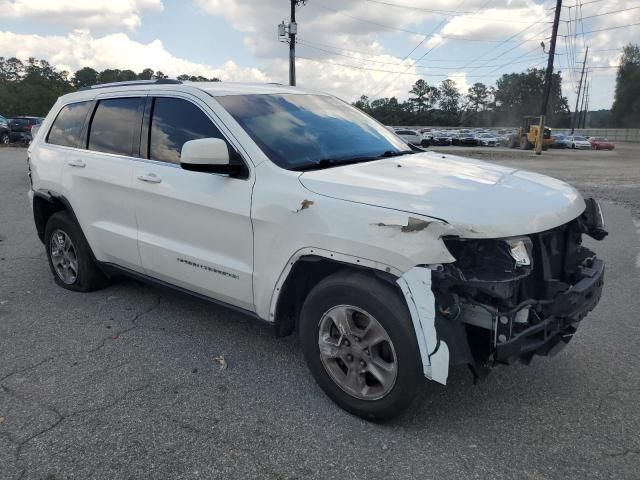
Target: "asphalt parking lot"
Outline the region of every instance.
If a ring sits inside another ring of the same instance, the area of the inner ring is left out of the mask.
[[[610,236],[604,242],[588,242],[607,263],[606,289],[600,305],[584,322],[570,346],[554,358],[536,358],[531,365],[495,369],[486,380],[474,386],[466,368],[452,370],[447,387],[426,383],[414,408],[408,415],[384,424],[369,423],[345,413],[324,396],[308,372],[296,338],[275,339],[269,329],[228,310],[182,295],[124,280],[92,294],[71,293],[54,285],[28,206],[25,149],[0,148],[0,479],[190,479],[194,478],[339,479],[419,478],[424,479],[564,479],[569,478],[638,479],[640,470],[640,295],[640,209],[640,146],[622,147],[613,152],[550,151],[541,156],[505,149],[436,149],[444,154],[461,153],[555,175],[602,199]]]

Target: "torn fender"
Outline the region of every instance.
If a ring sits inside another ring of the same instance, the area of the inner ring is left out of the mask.
[[[424,371],[426,377],[439,383],[446,385],[449,367],[449,350],[446,342],[438,339],[435,324],[435,298],[431,290],[431,271],[425,267],[414,267],[398,278],[397,282],[402,291],[407,303],[415,331]]]

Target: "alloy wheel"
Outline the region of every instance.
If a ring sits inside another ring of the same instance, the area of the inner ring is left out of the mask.
[[[74,283],[77,279],[78,273],[78,262],[75,248],[68,234],[60,229],[56,229],[52,234],[50,240],[50,249],[51,261],[58,276],[65,284],[70,285]]]
[[[395,349],[388,334],[384,328],[372,315],[357,307],[349,305],[340,305],[332,308],[325,313],[320,320],[318,342],[322,364],[333,381],[343,390],[354,397],[364,400],[377,400],[387,395],[392,389],[396,382],[398,371]]]

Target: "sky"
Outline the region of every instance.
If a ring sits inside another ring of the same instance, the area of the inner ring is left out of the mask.
[[[547,58],[540,43],[548,50],[555,2],[528,0],[310,0],[298,8],[297,85],[327,91],[351,102],[366,94],[372,99],[392,95],[405,100],[413,83],[421,77],[433,86],[450,77],[464,94],[475,81],[491,85],[504,73],[518,72],[534,66],[545,67]],[[215,76],[225,81],[275,82],[288,83],[288,45],[278,40],[277,25],[288,17],[290,0],[0,0],[0,56],[45,59],[58,68],[72,72],[82,67],[131,69],[137,72],[148,67],[171,76],[182,74]],[[584,53],[589,46],[587,81],[590,85],[590,109],[610,108],[613,100],[616,68],[622,46],[640,39],[640,1],[636,0],[563,0],[554,67],[563,77],[563,91],[573,111]]]

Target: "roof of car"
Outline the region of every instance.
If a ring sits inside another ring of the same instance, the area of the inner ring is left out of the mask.
[[[266,94],[326,94],[322,92],[274,83],[251,83],[229,82],[181,82],[176,80],[162,79],[160,80],[117,82],[90,86],[68,94],[63,97],[66,101],[93,98],[100,94],[116,93],[129,90],[172,91],[188,91],[194,89],[203,91],[212,96]]]

